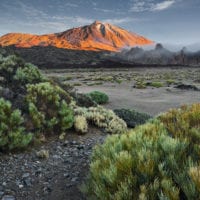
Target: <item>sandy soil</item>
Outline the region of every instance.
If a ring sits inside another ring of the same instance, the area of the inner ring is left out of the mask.
[[[88,87],[84,86],[77,87],[79,92],[87,93],[96,90],[104,92],[109,95],[109,103],[105,107],[113,109],[119,108],[123,108],[134,109],[138,111],[148,113],[152,115],[156,115],[169,109],[172,108],[178,107],[184,104],[189,104],[197,102],[200,102],[200,91],[193,91],[181,90],[170,87],[155,88],[139,89],[134,89],[131,85],[127,84],[123,84],[115,87],[111,85],[92,86]]]

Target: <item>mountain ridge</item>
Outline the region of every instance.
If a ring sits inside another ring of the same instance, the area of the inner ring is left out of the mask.
[[[99,21],[92,22],[92,24],[70,29],[62,32],[50,34],[37,35],[33,34],[25,33],[9,33],[4,35],[0,37],[0,46],[8,46],[13,45],[17,47],[21,47],[26,48],[36,46],[53,46],[59,48],[79,50],[84,50],[99,51],[103,50],[108,51],[119,51],[126,47],[132,47],[137,46],[148,45],[154,42],[146,38],[135,33],[129,32],[124,29],[114,25],[107,23],[103,23]]]

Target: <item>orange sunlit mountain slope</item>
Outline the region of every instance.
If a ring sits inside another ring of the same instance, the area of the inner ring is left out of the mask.
[[[60,33],[41,35],[37,35],[17,33],[10,33],[0,37],[0,46],[7,46],[14,45],[17,47],[21,47],[44,46],[54,46],[60,48],[72,49],[79,50],[87,50],[98,51],[103,50],[114,51],[118,51],[123,48],[128,47],[139,45],[146,45],[154,43],[150,40],[145,38],[134,33],[129,32],[119,27],[107,23],[103,23],[96,21],[90,25],[85,26],[68,30]]]

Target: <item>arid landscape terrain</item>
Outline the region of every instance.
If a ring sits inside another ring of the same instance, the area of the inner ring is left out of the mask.
[[[117,109],[121,108],[132,109],[147,113],[154,116],[166,111],[171,108],[177,108],[184,104],[199,103],[200,95],[200,68],[176,67],[166,67],[164,68],[154,67],[143,67],[124,69],[120,68],[110,69],[101,68],[103,69],[80,69],[72,70],[74,69],[62,70],[44,70],[45,74],[50,77],[55,77],[65,82],[70,84],[76,88],[78,92],[84,93],[88,93],[95,90],[105,92],[109,97],[109,102],[104,106],[111,109]],[[152,85],[152,83],[156,83],[159,85]]]
[[[0,164],[0,200],[196,200],[200,199],[200,42],[199,37],[200,1],[194,0],[125,0],[100,0],[63,0],[51,1],[14,0],[16,1],[1,0],[0,5]]]

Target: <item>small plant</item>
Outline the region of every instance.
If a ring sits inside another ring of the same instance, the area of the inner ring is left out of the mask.
[[[74,127],[77,132],[82,133],[87,133],[88,129],[88,124],[86,118],[84,116],[78,115],[79,116],[75,116],[74,123]]]
[[[118,116],[126,122],[127,126],[133,128],[138,125],[144,124],[145,122],[151,118],[151,116],[145,113],[141,113],[134,111],[136,110],[122,109],[117,109],[113,111],[116,113],[117,117]]]
[[[150,82],[149,86],[157,88],[163,87],[164,86],[162,82]]]
[[[21,112],[18,110],[13,110],[12,107],[11,103],[8,101],[3,100],[5,99],[0,98],[0,150],[7,151],[8,151],[16,149],[20,149],[24,148],[29,145],[32,140],[32,134],[28,133],[25,132],[25,129],[23,125],[24,121],[23,117],[21,116]]]
[[[139,81],[135,83],[134,88],[141,89],[146,89],[146,83],[142,82],[143,81]]]
[[[87,94],[93,101],[94,101],[98,104],[104,104],[108,102],[109,100],[109,99],[108,95],[102,92],[96,91],[94,91]]]

